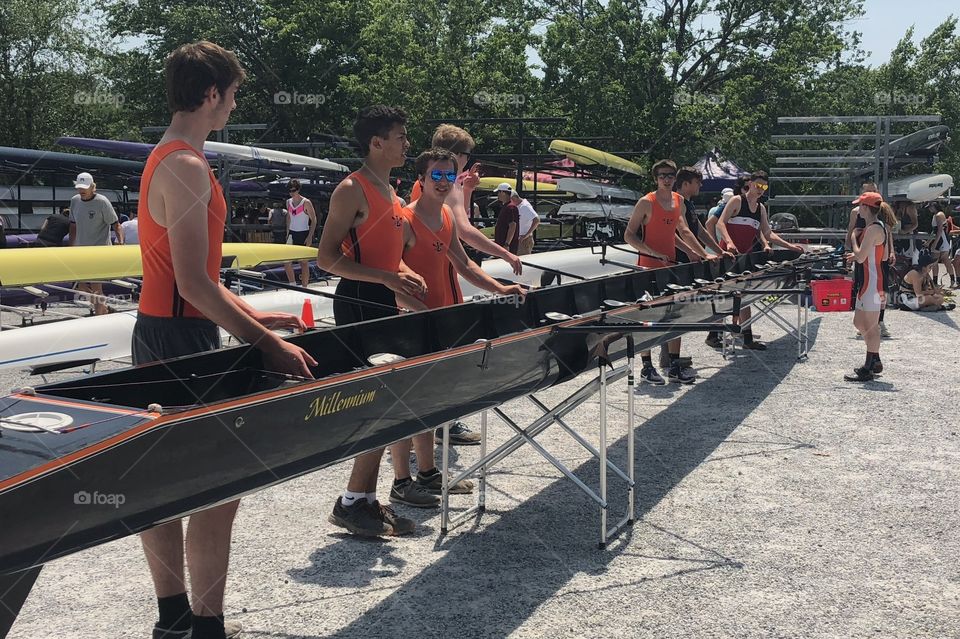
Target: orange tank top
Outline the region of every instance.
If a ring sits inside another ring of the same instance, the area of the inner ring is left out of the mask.
[[[647,223],[642,229],[643,234],[642,238],[645,244],[656,252],[666,255],[668,259],[672,260],[676,257],[675,240],[678,221],[683,212],[682,199],[678,193],[672,193],[673,203],[673,208],[669,210],[663,208],[657,200],[655,192],[651,192],[643,197],[652,203],[652,212]],[[663,261],[639,255],[637,265],[648,268],[658,268],[666,266]]]
[[[452,212],[445,204],[442,208],[442,227],[436,231],[431,229],[410,209],[404,209],[404,214],[410,223],[416,237],[416,244],[404,252],[403,259],[407,266],[424,278],[428,288],[428,292],[425,303],[428,308],[439,308],[463,302],[456,272],[448,256],[450,244],[453,238],[453,223]]]
[[[403,246],[403,231],[402,222],[404,215],[399,199],[392,194],[390,202],[379,192],[367,178],[357,171],[348,176],[359,183],[364,193],[368,208],[368,216],[359,226],[350,229],[348,236],[342,241],[341,252],[359,264],[393,273],[397,272],[402,258]]]
[[[161,162],[172,153],[179,151],[189,151],[207,162],[202,154],[183,141],[172,141],[155,147],[147,159],[141,179],[138,208],[139,231],[143,277],[139,306],[139,312],[145,315],[168,318],[175,317],[186,317],[199,318],[204,316],[180,295],[176,283],[167,229],[156,222],[150,212],[148,203],[153,174]],[[212,171],[209,171],[210,197],[206,210],[208,243],[205,271],[211,282],[219,282],[226,211],[226,204],[221,188]]]

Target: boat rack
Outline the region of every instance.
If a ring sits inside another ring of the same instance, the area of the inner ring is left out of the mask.
[[[599,547],[604,548],[607,542],[634,522],[635,486],[634,468],[635,428],[634,394],[635,380],[634,365],[635,357],[633,336],[627,335],[626,362],[608,371],[606,364],[600,362],[597,375],[571,395],[552,408],[548,407],[532,393],[524,397],[544,414],[523,428],[500,407],[492,408],[493,414],[514,431],[514,436],[492,451],[487,452],[487,429],[490,410],[480,412],[480,459],[451,479],[449,469],[449,422],[443,426],[443,437],[441,470],[444,478],[441,495],[441,535],[485,511],[486,501],[487,475],[491,467],[502,461],[524,444],[528,444],[587,495],[599,508]],[[543,447],[535,438],[555,423],[599,460],[599,484],[596,491],[575,475],[573,471]],[[622,469],[608,459],[608,386],[624,378],[627,378],[627,452],[628,468]],[[573,428],[564,421],[564,417],[597,394],[599,395],[599,448],[595,447]],[[451,518],[449,500],[449,486],[476,474],[478,479],[475,505]],[[608,521],[608,470],[626,483],[624,517],[611,526]]]
[[[845,127],[845,133],[790,133],[770,136],[773,143],[788,143],[790,148],[769,149],[777,164],[770,171],[771,182],[780,186],[781,195],[771,194],[769,205],[771,209],[789,210],[798,207],[805,209],[813,207],[844,208],[851,198],[837,193],[856,193],[859,179],[870,177],[879,187],[884,198],[888,197],[887,189],[892,169],[918,163],[930,163],[936,152],[945,141],[941,134],[925,136],[926,131],[934,132],[942,120],[939,115],[894,116],[884,115],[857,116],[781,117],[776,121],[782,125],[820,125]],[[830,194],[797,194],[789,183],[828,183]],[[928,129],[914,130],[906,135],[892,134],[890,125],[912,123]],[[818,145],[831,145],[832,148],[795,148],[812,143]],[[834,226],[836,210],[831,210],[828,225]],[[849,133],[851,127],[858,132]]]

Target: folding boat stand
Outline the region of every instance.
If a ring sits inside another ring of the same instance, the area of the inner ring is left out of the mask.
[[[802,361],[808,357],[809,345],[808,322],[808,308],[803,301],[805,296],[810,292],[809,285],[803,288],[787,289],[772,289],[768,291],[747,290],[743,293],[754,294],[758,293],[768,295],[751,304],[752,310],[750,319],[741,325],[741,330],[748,328],[761,318],[766,317],[782,329],[797,342],[797,360]],[[788,320],[776,309],[785,301],[796,297],[797,310],[795,321]],[[729,339],[725,338],[721,341],[721,354],[724,359],[734,356],[736,350],[736,336],[732,335]]]
[[[634,409],[634,338],[627,334],[627,363],[608,371],[601,360],[597,376],[553,408],[549,408],[532,394],[525,396],[544,414],[523,429],[499,407],[492,409],[495,415],[516,432],[514,436],[491,452],[486,452],[488,411],[481,412],[481,431],[480,460],[450,480],[448,465],[449,449],[449,423],[443,426],[442,472],[443,476],[442,492],[441,535],[475,515],[485,512],[486,477],[490,468],[503,460],[526,443],[530,445],[599,506],[599,548],[604,548],[609,540],[634,521],[635,486],[634,475],[635,418]],[[599,460],[599,492],[592,489],[533,438],[553,424],[557,424]],[[627,377],[627,452],[628,468],[624,471],[607,458],[608,385]],[[599,392],[600,415],[599,422],[599,450],[565,422],[562,418]],[[451,519],[449,512],[449,486],[478,473],[477,499],[474,506]],[[608,526],[608,469],[626,482],[626,515],[612,526]]]

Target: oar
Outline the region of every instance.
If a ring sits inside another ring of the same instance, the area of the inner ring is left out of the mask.
[[[330,293],[296,285],[272,280],[263,279],[240,273],[234,273],[233,277],[241,280],[256,281],[266,285],[311,295],[319,296],[352,304],[396,311],[397,307],[376,302]]]
[[[679,265],[681,262],[658,257],[631,249],[627,249],[611,244],[602,244],[604,259],[607,247],[630,254],[655,260],[672,265]]]
[[[524,261],[521,260],[521,264],[525,266],[547,272],[580,280],[587,280],[588,278],[580,275],[574,274],[556,269],[542,266]]]

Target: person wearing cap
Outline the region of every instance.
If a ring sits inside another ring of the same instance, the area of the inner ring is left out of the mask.
[[[516,255],[519,249],[519,234],[520,218],[519,209],[516,204],[511,201],[512,188],[508,182],[498,184],[496,191],[497,197],[502,206],[498,215],[495,227],[495,243],[506,249],[512,254]]]
[[[945,304],[945,297],[943,291],[935,286],[931,276],[936,260],[929,252],[924,251],[917,257],[917,262],[902,278],[898,292],[898,301],[901,307],[914,311],[928,311],[951,310],[950,306]]]
[[[518,230],[519,238],[518,251],[517,255],[528,255],[532,253],[535,244],[534,233],[540,222],[539,215],[530,202],[515,191],[511,191],[511,202],[518,207],[519,215],[519,225]]]
[[[862,282],[855,291],[855,302],[854,325],[863,337],[866,345],[866,359],[863,366],[854,369],[853,373],[844,376],[845,381],[858,382],[870,381],[883,370],[879,352],[881,340],[879,317],[884,304],[885,288],[883,264],[887,261],[888,243],[888,231],[881,217],[889,219],[894,217],[892,210],[879,193],[870,191],[862,194],[852,203],[858,206],[858,215],[864,222],[862,233],[850,233],[852,252],[848,258],[862,265]]]
[[[721,192],[721,197],[716,206],[715,206],[708,211],[706,220],[704,222],[704,227],[709,235],[715,239],[718,243],[722,238],[717,229],[717,225],[724,208],[726,204],[734,195],[739,194],[740,186],[738,186],[736,192],[730,188],[724,188]]]
[[[117,215],[110,201],[104,196],[96,193],[96,185],[91,174],[86,171],[77,175],[74,185],[78,193],[70,199],[70,211],[69,242],[70,246],[111,246],[111,228],[116,235],[117,244],[124,244],[124,235]],[[91,294],[96,315],[106,314],[108,310],[103,298],[102,285],[97,283],[80,283],[77,290]]]

